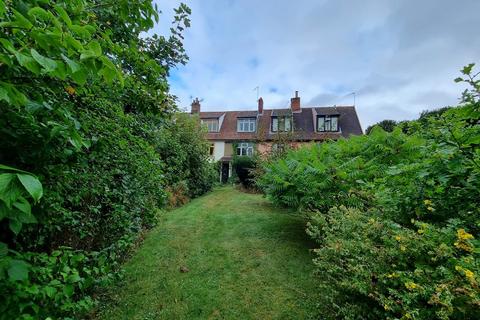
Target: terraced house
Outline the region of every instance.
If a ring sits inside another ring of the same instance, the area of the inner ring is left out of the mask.
[[[330,139],[334,140],[352,135],[361,135],[363,132],[354,106],[302,107],[300,98],[297,90],[291,99],[290,108],[277,109],[279,108],[264,109],[263,98],[258,99],[258,109],[253,111],[226,111],[202,112],[199,99],[195,99],[192,104],[191,113],[199,115],[201,121],[208,129],[207,138],[211,141],[210,152],[213,161],[221,161],[221,179],[224,183],[232,175],[232,161],[234,154],[244,156],[252,156],[256,154],[265,154],[276,148],[283,148],[286,143],[294,147],[307,143],[315,143]]]

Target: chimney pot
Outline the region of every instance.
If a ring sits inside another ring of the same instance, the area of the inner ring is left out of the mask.
[[[301,112],[300,97],[298,95],[298,91],[295,91],[295,97],[291,98],[291,108],[292,112]]]
[[[261,96],[258,100],[258,114],[263,114],[263,99]]]
[[[200,112],[200,102],[198,98],[195,98],[192,103],[191,106],[191,114],[199,114]]]

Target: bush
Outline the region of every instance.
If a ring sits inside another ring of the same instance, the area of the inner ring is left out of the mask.
[[[255,167],[255,161],[252,157],[246,156],[237,156],[233,158],[233,163],[232,165],[236,175],[241,184],[246,188],[251,188],[254,184],[253,176],[252,171]]]
[[[478,247],[479,243],[472,235],[459,226],[460,222],[452,220],[446,227],[438,227],[434,225],[415,221],[412,228],[406,228],[384,217],[378,212],[363,212],[359,209],[331,208],[327,215],[317,213],[313,216],[307,231],[322,246],[316,252],[315,264],[318,268],[318,279],[330,298],[333,306],[337,306],[335,315],[350,319],[377,319],[381,318],[398,319],[475,319],[475,314],[479,311],[480,301],[477,276],[480,271]]]
[[[140,33],[148,31],[158,19],[159,13],[151,1],[112,2],[109,6],[99,6],[97,1],[0,1],[0,18],[2,33],[0,52],[2,79],[0,83],[0,276],[0,319],[82,318],[95,302],[89,295],[100,285],[107,283],[118,274],[118,267],[144,230],[154,225],[158,211],[166,205],[168,188],[181,190],[180,185],[187,185],[187,196],[197,196],[209,190],[211,185],[206,143],[201,132],[183,132],[194,129],[195,120],[177,113],[174,96],[168,93],[168,76],[170,68],[187,60],[182,43],[182,31],[189,26],[189,8],[182,4],[175,11],[175,21],[169,37],[140,38]],[[168,143],[176,143],[173,153],[182,153],[182,162],[169,162]],[[164,143],[168,148],[159,148]]]
[[[480,274],[479,225],[480,203],[480,82],[471,75],[473,64],[462,69],[466,79],[456,79],[469,84],[474,88],[463,93],[463,105],[446,109],[394,129],[390,134],[375,126],[369,135],[331,142],[288,153],[284,158],[265,164],[265,174],[257,180],[269,199],[279,205],[292,207],[312,212],[307,231],[318,243],[317,256],[314,262],[318,268],[318,280],[332,304],[331,313],[324,313],[326,318],[369,319],[476,319],[480,313],[479,278]]]

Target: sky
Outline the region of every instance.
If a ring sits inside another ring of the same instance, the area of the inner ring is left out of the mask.
[[[190,59],[188,63],[171,71],[170,80],[171,92],[178,97],[178,105],[188,111],[193,96],[202,99],[202,111],[237,110],[255,110],[257,106],[257,88],[266,108],[285,108],[297,89],[303,106],[353,105],[354,101],[363,128],[384,119],[403,120],[416,118],[421,111],[457,104],[464,87],[453,82],[463,65],[474,62],[480,65],[480,37],[478,29],[479,0],[272,0],[183,0],[192,10],[192,26],[185,33],[184,46]],[[181,2],[176,0],[157,0],[157,5],[162,12],[159,22],[150,33],[168,34],[173,15],[173,9]]]

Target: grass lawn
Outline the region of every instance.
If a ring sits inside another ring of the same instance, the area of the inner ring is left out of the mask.
[[[125,278],[110,291],[108,303],[99,308],[98,318],[103,319],[306,319],[315,318],[316,303],[315,282],[312,278],[312,255],[308,250],[311,246],[305,233],[305,222],[300,216],[273,207],[259,195],[247,194],[230,187],[224,187],[164,215],[158,226],[150,232],[139,250],[125,266]]]

